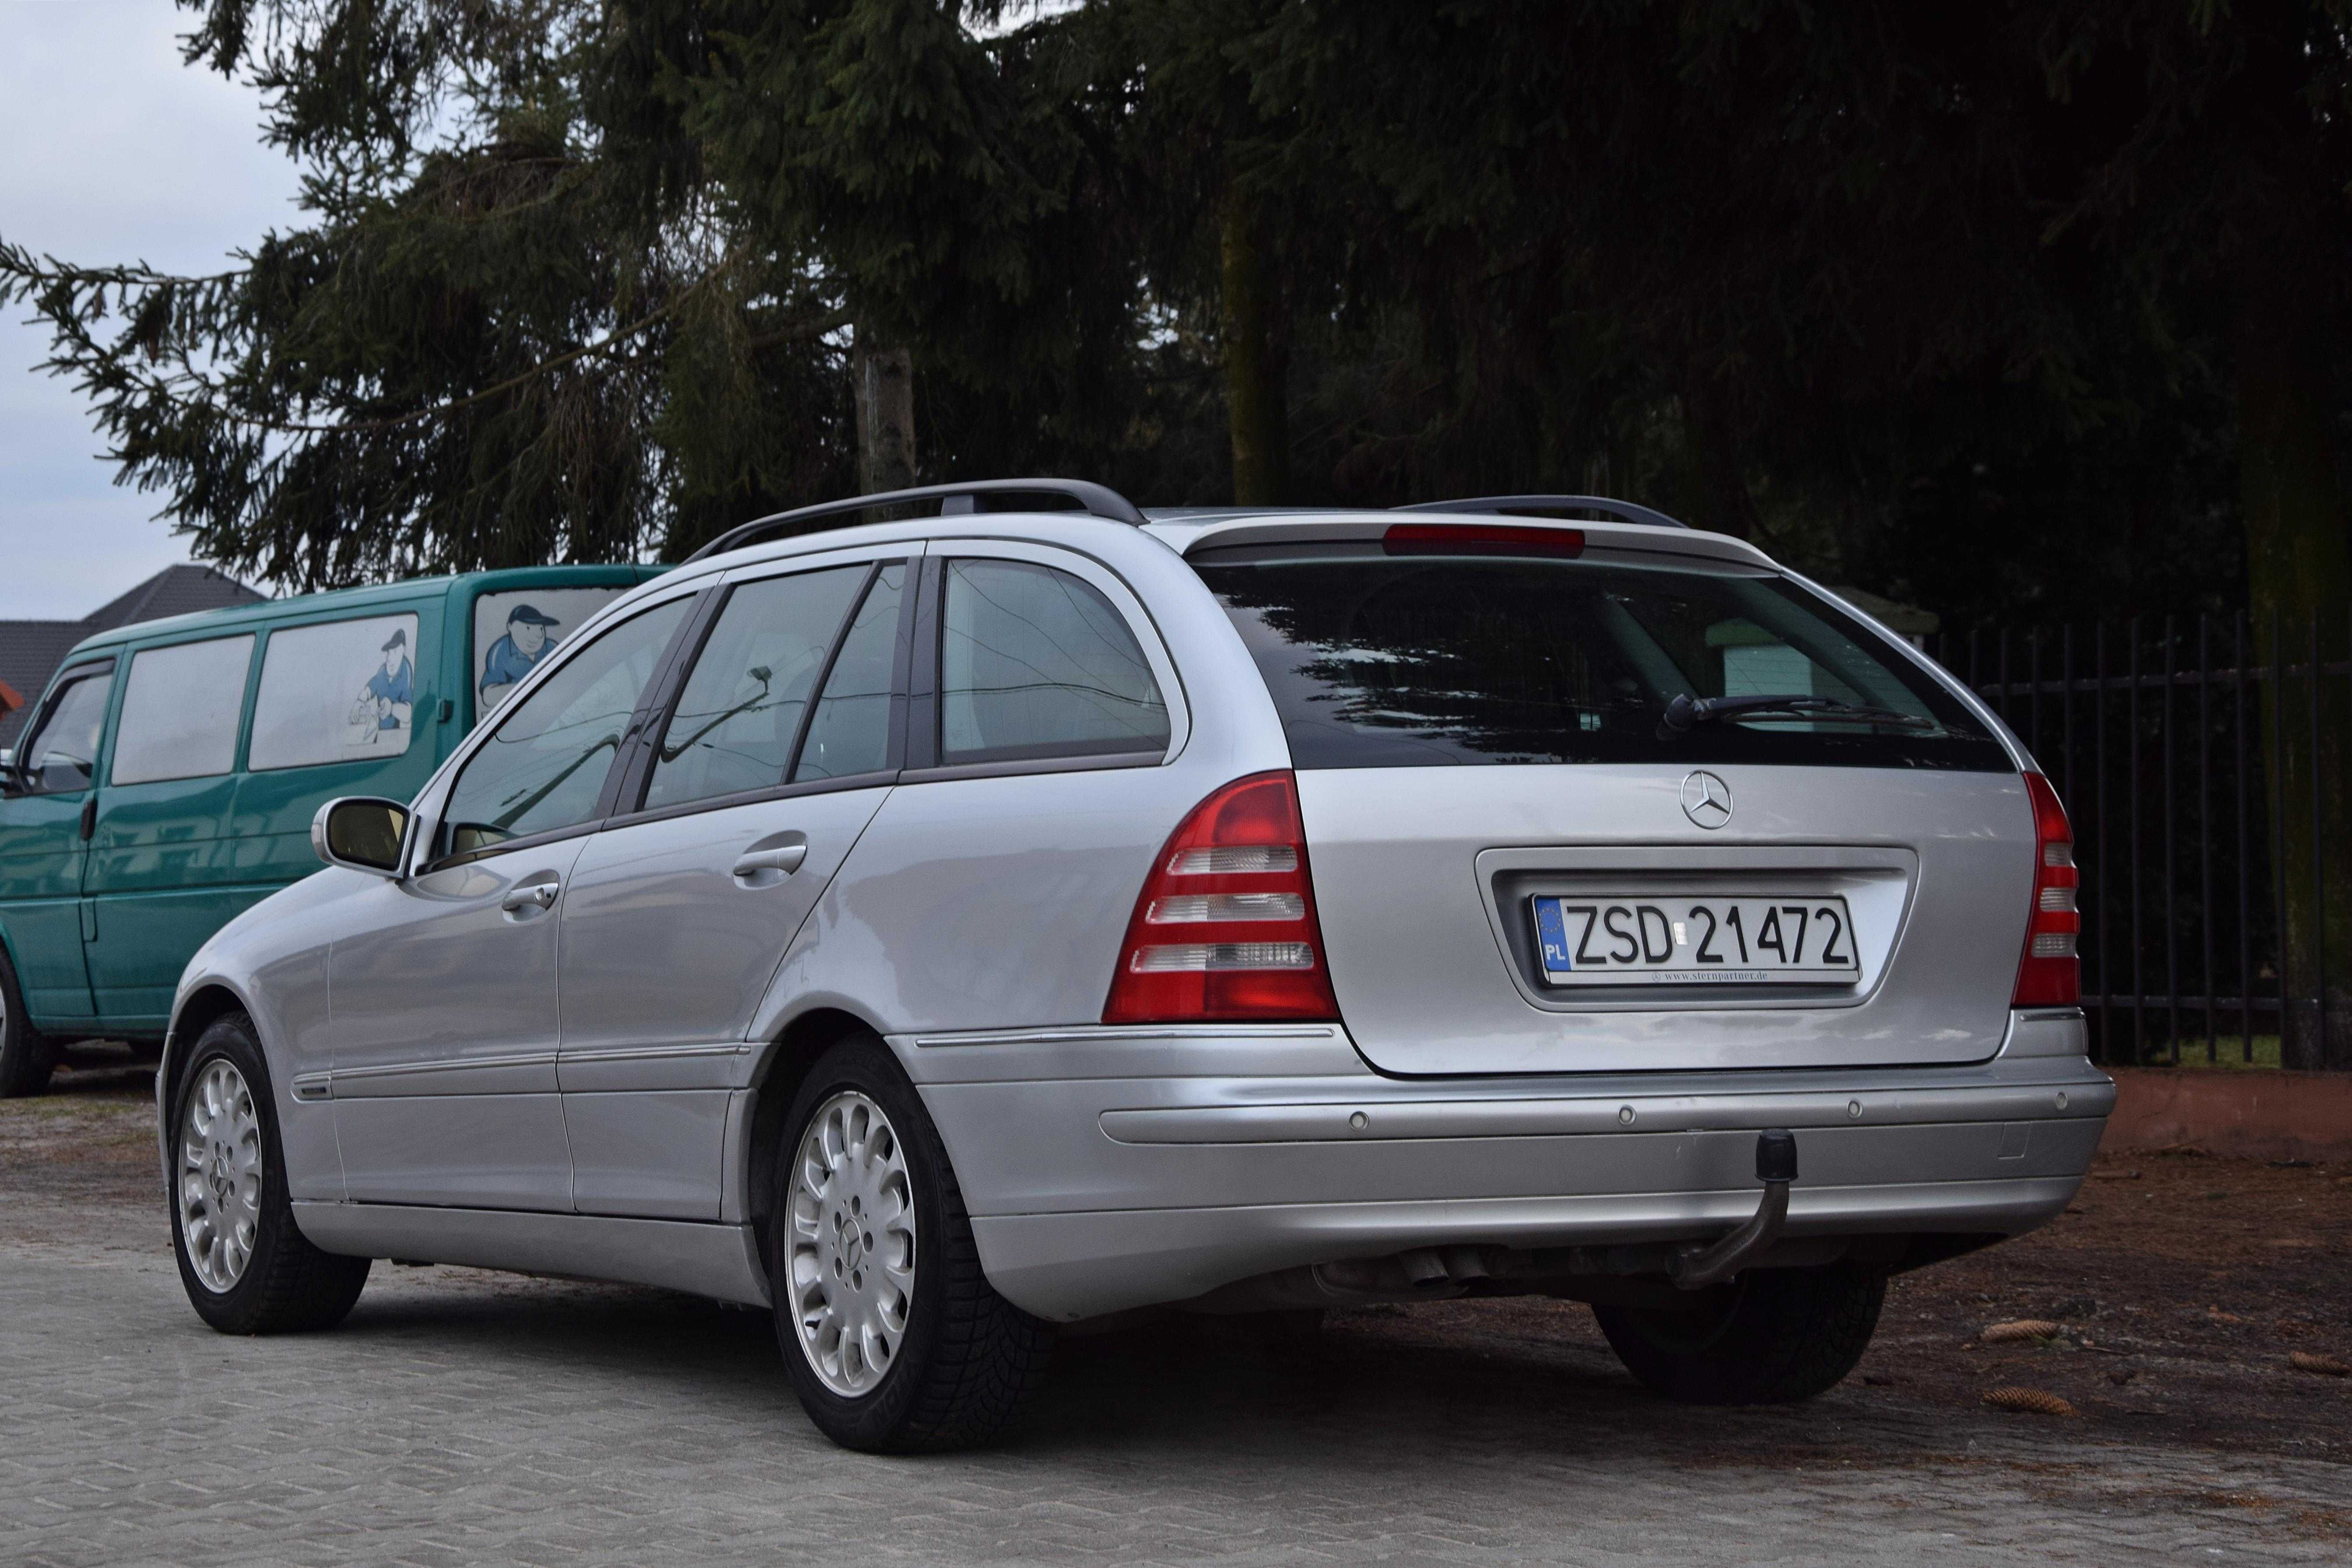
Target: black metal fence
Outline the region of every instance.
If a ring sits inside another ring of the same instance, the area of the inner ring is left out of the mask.
[[[2352,985],[2352,976],[2326,973],[2326,941],[2297,945],[2319,962],[2289,964],[2281,951],[2290,896],[2308,892],[2324,921],[2328,879],[2348,869],[2330,863],[2323,819],[2323,773],[2312,761],[2343,753],[2322,731],[2340,722],[2352,676],[2352,619],[2338,612],[2301,624],[2250,626],[2245,616],[1929,636],[1925,649],[1976,689],[2032,749],[2070,811],[2082,877],[2084,992],[2102,1061],[2277,1065],[2287,1017],[2318,1032],[2315,1061],[2340,1060],[2352,1041],[2327,1042],[2329,989]],[[2290,854],[2289,827],[2311,824]]]

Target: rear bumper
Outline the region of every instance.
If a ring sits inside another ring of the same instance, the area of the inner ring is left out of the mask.
[[[949,1147],[992,1283],[1026,1310],[1059,1321],[1192,1298],[1234,1281],[1296,1267],[1453,1244],[1526,1247],[1657,1243],[1717,1236],[1755,1211],[1754,1132],[1782,1126],[1797,1132],[1801,1173],[1790,1202],[1789,1236],[2019,1235],[2062,1211],[2086,1172],[2116,1091],[2083,1057],[2080,1016],[2019,1015],[2000,1057],[1958,1067],[1496,1079],[1398,1079],[1370,1073],[1338,1027],[1107,1028],[893,1038]]]

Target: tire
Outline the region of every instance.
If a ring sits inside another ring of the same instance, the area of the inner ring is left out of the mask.
[[[167,1197],[175,1256],[185,1291],[200,1318],[223,1333],[251,1334],[315,1331],[332,1327],[345,1317],[362,1291],[372,1260],[326,1253],[302,1237],[290,1212],[282,1145],[266,1063],[249,1018],[236,1012],[217,1019],[201,1034],[173,1085],[170,1127],[173,1180]]]
[[[1602,1306],[1593,1308],[1601,1328],[1619,1359],[1643,1385],[1669,1399],[1688,1404],[1726,1405],[1793,1403],[1813,1397],[1840,1383],[1858,1363],[1874,1333],[1886,1289],[1884,1272],[1851,1263],[1822,1268],[1749,1270],[1721,1289],[1719,1300],[1687,1312]]]
[[[769,1264],[780,1347],[795,1391],[816,1427],[845,1448],[880,1453],[938,1451],[984,1443],[1009,1426],[1045,1372],[1053,1330],[999,1296],[982,1274],[968,1214],[943,1145],[919,1097],[877,1037],[861,1033],[829,1049],[803,1083],[785,1121],[769,1227]]]
[[[0,1099],[23,1097],[39,1093],[48,1085],[57,1059],[57,1043],[34,1029],[23,1001],[17,976],[4,947],[0,947]]]

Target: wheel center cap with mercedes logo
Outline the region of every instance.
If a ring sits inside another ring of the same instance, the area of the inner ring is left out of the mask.
[[[1681,784],[1680,801],[1684,814],[1698,827],[1710,830],[1722,827],[1730,820],[1735,805],[1729,786],[1717,774],[1702,770],[1689,773]]]

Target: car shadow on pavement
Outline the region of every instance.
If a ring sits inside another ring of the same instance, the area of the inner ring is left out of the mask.
[[[1165,1317],[1112,1333],[1063,1340],[1048,1376],[1003,1450],[1034,1458],[1223,1450],[1233,1463],[1394,1459],[1541,1453],[1564,1460],[1629,1454],[1706,1462],[1897,1464],[1968,1447],[1945,1418],[1842,1390],[1803,1406],[1731,1411],[1678,1408],[1641,1391],[1596,1337],[1564,1332],[1559,1342],[1464,1333],[1459,1307],[1443,1326],[1420,1318],[1420,1308],[1335,1314],[1321,1332],[1301,1338],[1275,1332],[1257,1321]],[[656,1384],[738,1419],[806,1429],[782,1370],[769,1316],[652,1289],[380,1264],[361,1303],[333,1337],[444,1363],[478,1356]],[[1562,1308],[1564,1327],[1590,1323],[1580,1308]]]

